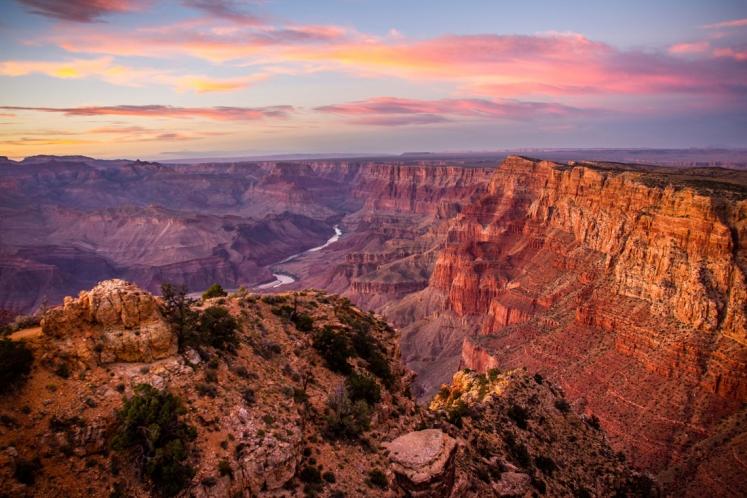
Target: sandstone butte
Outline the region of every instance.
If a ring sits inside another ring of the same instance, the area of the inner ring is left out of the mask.
[[[630,469],[611,448],[599,427],[569,410],[560,387],[522,370],[485,375],[460,371],[451,386],[445,386],[429,410],[410,398],[411,373],[400,364],[397,332],[375,315],[360,311],[345,299],[318,290],[261,296],[243,292],[197,304],[196,309],[220,306],[238,321],[238,344],[232,352],[205,345],[179,353],[171,348],[173,341],[147,334],[165,324],[158,299],[123,280],[106,281],[44,315],[43,334],[15,336],[33,350],[34,365],[26,381],[4,396],[0,412],[0,490],[13,497],[94,496],[157,496],[152,484],[140,471],[141,454],[111,445],[119,423],[116,413],[141,383],[165,390],[182,400],[181,418],[195,429],[194,438],[186,442],[185,461],[194,469],[179,496],[212,497],[344,496],[431,497],[533,496],[537,494],[600,496],[656,496],[658,489],[650,478]],[[368,424],[357,436],[330,437],[331,402],[342,389],[352,397],[344,376],[329,369],[313,344],[315,335],[330,327],[350,339],[363,330],[390,370],[391,378],[385,383],[369,361],[354,355],[349,361],[354,371],[375,381],[381,396],[367,404]],[[313,328],[296,326],[290,311],[308,316]],[[142,429],[153,435],[151,426]]]

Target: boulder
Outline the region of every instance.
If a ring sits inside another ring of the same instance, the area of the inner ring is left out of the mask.
[[[177,352],[177,339],[161,313],[156,298],[133,284],[119,279],[114,279],[101,282],[91,290],[81,292],[77,298],[66,297],[63,306],[50,309],[43,317],[41,323],[43,333],[56,339],[61,352],[85,361],[94,360],[99,363],[121,362],[149,362],[171,356]]]
[[[389,457],[392,463],[392,469],[395,475],[397,484],[406,495],[418,498],[449,496],[454,483],[455,465],[455,457],[457,446],[457,441],[439,429],[428,429],[408,433],[384,445],[389,451]]]

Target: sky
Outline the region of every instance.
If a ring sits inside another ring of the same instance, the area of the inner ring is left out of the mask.
[[[517,1],[365,0],[0,0],[0,155],[18,158],[39,154],[81,154],[104,158],[161,159],[300,153],[398,153],[410,151],[486,151],[510,148],[595,147],[747,147],[747,0],[529,0]]]

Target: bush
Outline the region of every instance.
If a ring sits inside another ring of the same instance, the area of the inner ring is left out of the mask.
[[[135,386],[135,394],[124,402],[122,409],[117,413],[118,425],[112,440],[112,446],[115,450],[132,452],[135,457],[140,458],[142,472],[163,496],[174,496],[187,486],[194,474],[194,469],[188,464],[188,443],[196,437],[195,430],[183,421],[184,408],[180,399],[165,390],[158,390],[146,383]]]
[[[594,429],[598,431],[601,430],[601,426],[599,418],[595,415],[592,414],[587,420],[587,424]]]
[[[526,409],[518,405],[513,404],[508,410],[507,414],[516,424],[519,428],[523,429],[527,429],[527,422],[529,418],[529,414]]]
[[[22,342],[16,342],[6,339],[0,339],[0,374],[0,394],[7,392],[19,386],[23,383],[30,372],[33,362],[33,355],[29,348]]]
[[[322,483],[322,477],[320,472],[318,468],[313,466],[307,465],[301,471],[299,475],[300,480],[305,483],[312,484]]]
[[[19,482],[29,486],[34,484],[37,473],[43,468],[39,458],[35,457],[34,459],[30,460],[19,459],[16,463],[14,474],[14,478]]]
[[[336,477],[334,473],[330,471],[327,471],[322,474],[322,477],[326,482],[331,483],[335,483],[336,481]]]
[[[362,400],[354,402],[351,400],[345,388],[340,385],[329,397],[327,403],[328,413],[326,417],[326,433],[328,437],[335,439],[353,439],[369,429],[370,425],[370,411],[366,402]]]
[[[316,334],[313,341],[313,345],[322,357],[330,370],[343,374],[347,374],[352,370],[347,360],[352,356],[347,339],[342,332],[326,325],[324,329]]]
[[[380,378],[386,387],[390,387],[393,383],[393,377],[390,366],[385,356],[382,352],[383,348],[380,343],[373,338],[370,333],[371,326],[367,321],[347,319],[348,323],[352,323],[353,328],[352,343],[356,354],[368,362],[369,370],[375,375]]]
[[[200,317],[199,322],[200,340],[218,349],[224,350],[235,347],[238,343],[238,338],[236,331],[238,327],[238,323],[229,313],[225,308],[217,306],[212,306],[204,310]]]
[[[313,328],[314,322],[311,316],[305,313],[294,313],[291,318],[291,320],[294,324],[297,330],[304,332],[310,332]]]
[[[223,459],[219,461],[218,468],[219,475],[222,477],[226,476],[230,476],[231,479],[233,479],[233,472],[232,468],[230,464],[227,459]]]
[[[570,409],[570,405],[569,404],[565,399],[561,398],[555,401],[554,405],[559,411],[563,413],[567,413]]]
[[[552,458],[540,455],[540,456],[535,457],[534,461],[537,468],[541,470],[545,475],[551,476],[558,467],[557,466]]]
[[[368,482],[373,486],[379,488],[383,490],[388,488],[388,480],[386,476],[382,471],[378,469],[374,469],[369,472],[369,477]]]
[[[191,308],[195,301],[187,296],[187,286],[165,283],[161,285],[161,291],[163,302],[161,307],[161,311],[179,340],[179,347],[182,351],[187,345],[194,345],[197,325],[199,315]]]
[[[471,414],[471,411],[468,405],[462,400],[458,400],[451,404],[447,409],[447,418],[449,422],[458,427],[462,427],[462,418]]]
[[[228,295],[221,285],[215,283],[209,287],[202,295],[202,299],[207,299],[219,297],[224,297]]]
[[[372,406],[379,402],[381,398],[380,388],[374,379],[366,375],[361,375],[354,373],[348,377],[345,384],[349,397],[353,402],[361,400]]]

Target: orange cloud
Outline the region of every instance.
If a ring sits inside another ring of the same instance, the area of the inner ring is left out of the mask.
[[[98,106],[63,108],[37,107],[0,106],[0,109],[12,111],[31,111],[63,114],[67,116],[102,116],[100,115],[184,119],[201,118],[222,121],[248,121],[269,118],[287,118],[294,110],[293,106],[283,105],[253,108],[243,107],[194,107],[190,108],[160,105],[120,105],[116,106]]]
[[[33,61],[13,60],[0,62],[0,76],[18,77],[33,74],[41,74],[51,77],[63,79],[69,79],[96,78],[111,84],[129,86],[161,85],[173,87],[177,91],[193,91],[199,93],[231,91],[244,88],[267,78],[268,74],[258,73],[242,77],[221,79],[197,75],[175,75],[169,72],[152,69],[136,68],[115,64],[112,56],[93,59],[75,59],[67,61]]]

